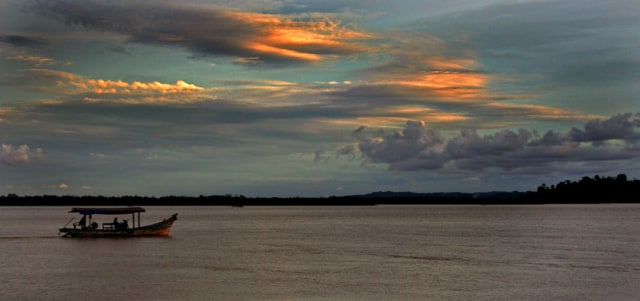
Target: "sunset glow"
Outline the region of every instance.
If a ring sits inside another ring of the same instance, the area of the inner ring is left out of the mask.
[[[347,195],[377,191],[463,191],[524,190],[563,179],[588,175],[625,173],[630,177],[640,177],[639,54],[636,33],[640,28],[637,4],[627,1],[602,4],[576,1],[448,2],[403,0],[399,2],[361,1],[239,1],[9,0],[0,2],[0,134],[0,194],[190,195],[309,196]]]
[[[305,20],[292,20],[283,16],[242,12],[235,12],[228,15],[240,21],[245,22],[254,27],[260,28],[260,34],[253,37],[245,43],[246,47],[259,53],[274,55],[309,61],[317,61],[323,59],[322,55],[313,52],[303,51],[303,49],[316,50],[323,53],[361,52],[365,50],[364,46],[356,44],[356,41],[370,38],[368,34],[352,30],[329,18]]]

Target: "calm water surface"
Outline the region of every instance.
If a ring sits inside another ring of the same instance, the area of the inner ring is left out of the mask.
[[[148,207],[142,224],[154,222],[176,212],[180,215],[169,238],[72,239],[57,237],[57,230],[73,216],[66,207],[0,207],[0,299],[9,300],[454,300],[638,300],[640,296],[640,205],[613,205],[520,206],[391,206],[355,207]]]

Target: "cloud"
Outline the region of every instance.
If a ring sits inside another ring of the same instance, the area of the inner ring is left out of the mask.
[[[0,35],[0,42],[6,43],[16,47],[23,47],[38,48],[47,45],[47,43],[44,39],[30,37],[21,35]]]
[[[1,144],[0,160],[3,164],[11,166],[17,166],[26,165],[35,161],[43,160],[43,150],[40,148],[33,150],[27,145],[22,145],[16,148],[11,145],[5,144]]]
[[[322,90],[320,85],[290,86],[262,85],[215,88],[215,99],[225,98],[255,104],[269,98],[271,106],[300,104],[300,110],[308,110],[310,104],[321,106],[315,115],[336,114],[334,108],[345,110],[339,115],[359,118],[356,123],[396,125],[408,119],[427,119],[433,122],[469,122],[490,124],[496,126],[529,123],[532,119],[547,120],[583,119],[594,116],[574,110],[522,103],[540,97],[529,90],[518,88],[517,76],[501,76],[486,70],[478,53],[467,45],[454,50],[453,42],[431,34],[414,31],[390,31],[371,34],[360,31],[353,26],[320,14],[284,15],[225,10],[210,6],[180,4],[112,1],[58,1],[54,2],[40,1],[36,6],[38,11],[78,27],[120,33],[135,42],[182,47],[198,55],[223,55],[233,57],[232,63],[247,65],[259,65],[269,62],[312,62],[342,55],[365,53],[379,65],[360,70],[363,80]],[[81,82],[94,93],[85,99],[116,100],[133,103],[177,101],[178,97],[156,96],[143,100],[139,97],[119,98],[128,90],[117,81],[101,83]],[[318,105],[319,94],[327,95]],[[192,101],[192,97],[183,97],[188,101]]]
[[[394,83],[390,80],[384,82],[357,83],[348,86],[336,87],[325,92],[333,105],[341,107],[344,112],[352,113],[352,117],[360,118],[359,123],[374,126],[385,127],[390,126],[394,127],[408,120],[429,120],[431,124],[438,124],[438,128],[446,124],[448,128],[455,127],[474,126],[480,128],[492,128],[530,124],[536,121],[584,121],[589,119],[603,117],[599,115],[585,113],[575,109],[555,107],[536,104],[516,103],[509,102],[524,99],[526,95],[502,94],[483,91],[484,87],[473,92],[464,92],[462,88],[453,88],[441,94],[428,87],[418,87]],[[447,93],[461,93],[469,97],[457,98],[443,95]],[[483,93],[485,97],[475,98]],[[472,96],[474,92],[479,95]]]
[[[254,60],[245,58],[258,58],[264,62],[311,62],[325,59],[330,56],[365,52],[366,47],[356,42],[371,37],[329,17],[300,16],[288,17],[280,15],[237,11],[224,11],[211,6],[182,5],[165,2],[150,3],[138,1],[54,1],[37,1],[34,8],[43,14],[54,17],[75,26],[113,32],[125,35],[133,42],[183,47],[198,55],[221,55],[242,58],[237,62],[250,62]]]
[[[506,77],[486,70],[484,65],[473,48],[466,46],[453,49],[452,43],[428,33],[407,31],[405,32],[387,32],[381,35],[382,42],[375,49],[376,54],[384,58],[383,63],[364,69],[362,73],[370,85],[380,86],[399,95],[404,95],[414,98],[419,98],[432,103],[457,103],[467,105],[496,101],[529,99],[537,96],[523,89],[519,89],[513,83],[517,81],[517,77],[513,76]],[[511,90],[504,89],[504,83],[511,83]]]
[[[605,116],[586,113],[579,110],[565,107],[556,107],[557,103],[541,104],[542,94],[549,92],[532,88],[530,82],[535,75],[509,73],[505,74],[489,71],[483,62],[481,56],[469,45],[457,45],[425,32],[407,31],[401,32],[389,31],[378,34],[379,39],[370,54],[379,64],[360,69],[361,80],[353,82],[350,86],[338,87],[327,92],[335,103],[350,109],[361,118],[360,123],[375,126],[396,126],[407,120],[428,120],[432,123],[443,123],[490,128],[529,124],[535,120],[542,121],[584,121],[590,118],[601,118]]]
[[[444,141],[443,137],[438,131],[424,129],[424,122],[408,121],[404,129],[400,132],[395,132],[389,135],[382,137],[375,137],[371,139],[364,139],[358,145],[358,150],[367,158],[375,163],[387,163],[397,167],[406,165],[405,159],[418,155],[423,157],[423,152],[431,153],[431,150],[437,150],[441,148]],[[429,159],[418,163],[424,168],[437,168],[441,167],[442,161]]]
[[[28,49],[18,48],[15,44],[11,43],[12,45],[6,47],[0,46],[0,53],[4,59],[11,61],[25,64],[36,67],[48,66],[57,65],[70,65],[70,62],[61,62],[47,56],[35,53],[32,49]]]
[[[612,140],[636,141],[640,138],[640,134],[635,130],[640,127],[640,119],[633,119],[633,113],[617,114],[606,120],[600,120],[598,119],[587,122],[583,129],[572,128],[569,134],[569,139],[578,142],[592,142],[597,143]]]
[[[69,84],[87,89],[94,93],[101,94],[134,93],[159,93],[163,94],[172,93],[189,93],[204,91],[205,89],[178,79],[175,84],[163,83],[157,81],[149,82],[143,82],[135,81],[131,83],[125,82],[121,80],[116,80],[88,79],[80,82],[73,81]]]
[[[9,60],[14,61],[25,63],[34,66],[38,67],[43,66],[48,66],[52,65],[56,63],[53,59],[43,56],[26,54],[15,54],[17,55],[9,56],[8,58]]]
[[[524,171],[538,169],[544,165],[550,170],[554,170],[554,165],[571,162],[587,162],[608,161],[640,157],[640,120],[637,114],[626,113],[613,116],[605,120],[592,120],[586,123],[583,129],[572,128],[568,133],[562,134],[550,131],[541,136],[534,132],[522,129],[516,131],[505,129],[492,134],[481,135],[474,129],[462,130],[459,135],[446,140],[438,131],[427,129],[424,122],[408,121],[403,130],[389,133],[384,131],[370,131],[362,127],[354,131],[354,137],[358,140],[358,144],[343,147],[337,152],[338,156],[359,154],[366,162],[387,164],[391,170],[436,170],[452,172],[474,172],[498,170],[504,171],[519,170]]]
[[[625,81],[639,78],[637,54],[638,40],[633,34],[640,26],[637,1],[629,0],[622,0],[613,5],[598,1],[553,1],[514,1],[485,6],[479,9],[463,11],[426,19],[410,26],[439,36],[450,43],[463,47],[474,47],[479,58],[493,62],[493,68],[518,72],[545,74],[551,83],[575,84],[584,83],[590,85],[603,81],[609,84],[614,81]]]
[[[79,95],[83,101],[94,102],[121,102],[134,104],[145,103],[183,103],[197,101],[200,97],[200,93],[207,89],[179,79],[174,83],[165,83],[157,81],[144,82],[140,81],[127,82],[120,80],[96,79],[88,78],[72,73],[48,69],[35,68],[22,70],[12,78],[14,86],[27,85],[32,89],[62,95]]]
[[[516,132],[509,130],[502,130],[494,134],[481,136],[474,130],[470,129],[461,131],[460,135],[450,140],[447,144],[446,151],[452,159],[465,158],[476,156],[499,156],[511,152],[515,152],[524,148],[529,141],[534,136],[528,131],[521,129]]]

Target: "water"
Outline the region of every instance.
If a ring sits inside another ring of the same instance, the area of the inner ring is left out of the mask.
[[[288,207],[148,207],[143,216],[143,224],[154,222],[178,211],[179,218],[168,238],[71,239],[57,237],[57,230],[72,216],[66,207],[0,207],[0,299],[7,300],[529,300],[638,300],[640,293],[640,205],[612,205],[478,206]]]

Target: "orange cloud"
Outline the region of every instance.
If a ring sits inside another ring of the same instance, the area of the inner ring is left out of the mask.
[[[28,76],[33,79],[40,79],[59,80],[63,80],[70,81],[81,78],[77,75],[72,73],[67,72],[47,69],[32,68],[34,69],[25,69],[20,71],[28,73]]]
[[[35,67],[39,67],[57,65],[71,65],[71,62],[64,62],[58,61],[52,58],[37,54],[32,53],[29,51],[20,50],[10,47],[4,47],[0,46],[0,57],[10,61],[21,63]]]
[[[183,80],[178,80],[174,83],[165,83],[157,81],[147,82],[136,81],[130,82],[119,80],[92,79],[71,73],[46,69],[28,69],[21,71],[25,73],[23,77],[28,77],[33,84],[36,85],[38,90],[57,94],[78,94],[82,93],[87,94],[84,100],[91,101],[102,101],[106,100],[133,103],[156,102],[189,102],[197,100],[207,89],[187,82]],[[53,104],[59,100],[46,100],[47,103]]]
[[[401,88],[417,88],[420,93],[433,97],[434,96],[444,100],[468,100],[494,98],[487,90],[488,82],[489,84],[488,75],[470,72],[451,72],[447,71],[443,72],[436,71],[421,75],[415,74],[394,79],[382,80],[376,83],[379,84],[397,86]]]
[[[599,119],[606,118],[606,116],[593,114],[587,114],[576,110],[572,110],[531,104],[516,104],[493,102],[491,102],[484,105],[488,108],[494,109],[499,112],[506,112],[505,115],[513,117],[514,116],[532,116],[543,119],[554,120],[580,120]]]
[[[157,81],[149,82],[140,82],[136,81],[132,83],[125,82],[121,80],[113,81],[114,80],[91,79],[80,82],[72,82],[73,85],[80,87],[84,87],[94,93],[101,94],[130,93],[159,93],[163,94],[172,93],[190,93],[204,91],[204,88],[179,80],[174,84],[161,83]]]
[[[14,61],[20,62],[35,66],[52,65],[56,62],[52,59],[47,57],[37,55],[21,54],[17,54],[19,55],[12,56],[8,58],[9,60]]]
[[[224,99],[232,99],[236,102],[241,103],[257,105],[261,107],[295,106],[300,104],[300,99],[304,98],[305,104],[310,104],[315,102],[319,99],[318,95],[326,90],[313,85],[302,84],[294,82],[275,80],[236,80],[234,81],[226,81],[222,82],[220,87],[207,89],[215,92],[216,95]]]
[[[362,89],[353,91],[359,95],[377,95],[382,92],[390,97],[410,98],[413,102],[398,106],[381,106],[376,110],[369,112],[371,116],[362,117],[359,121],[378,126],[390,126],[399,124],[406,120],[427,120],[433,122],[464,125],[474,121],[474,126],[497,127],[501,126],[525,123],[532,118],[550,120],[581,120],[599,117],[572,110],[541,105],[512,103],[528,99],[535,99],[536,95],[497,88],[502,83],[518,79],[482,72],[480,63],[471,52],[460,57],[442,56],[437,50],[432,56],[429,52],[419,53],[413,51],[415,45],[408,43],[401,48],[397,48],[392,52],[397,59],[371,69],[369,84]],[[488,112],[494,117],[484,120],[483,117]],[[407,50],[404,55],[401,50]],[[367,91],[367,86],[372,88]]]
[[[284,48],[282,48],[260,43],[249,43],[245,46],[252,50],[262,53],[273,55],[286,57],[293,58],[306,61],[316,61],[321,60],[321,56],[316,54],[310,53],[301,52]]]
[[[421,77],[417,84],[430,88],[442,90],[462,88],[471,89],[482,89],[486,87],[488,81],[486,76],[481,74],[471,73],[445,72],[432,72]]]
[[[431,122],[443,122],[462,121],[467,120],[470,118],[458,114],[442,112],[430,108],[418,107],[401,107],[403,108],[391,109],[388,112],[395,115],[399,115],[406,119],[427,119]]]
[[[48,2],[44,1],[35,5],[44,11],[60,17],[68,23],[109,32],[116,32],[138,42],[153,44],[173,45],[187,49],[198,54],[253,58],[258,57],[260,61],[265,63],[296,62],[313,62],[337,55],[358,53],[369,50],[358,40],[369,39],[370,35],[356,29],[354,25],[347,24],[323,14],[285,15],[223,10],[213,5],[177,5],[171,2],[136,2],[133,7],[110,1],[101,1],[88,3],[81,1]],[[255,63],[255,59],[236,61],[238,62]]]
[[[377,85],[389,86],[398,93],[419,98],[422,97],[431,101],[478,103],[478,101],[488,101],[500,99],[520,99],[532,96],[523,94],[504,94],[492,88],[499,81],[512,79],[504,79],[494,75],[483,72],[478,69],[481,64],[471,55],[467,57],[446,57],[438,55],[422,57],[418,57],[412,52],[410,57],[401,58],[397,61],[381,67],[372,75],[374,79],[373,83]]]
[[[462,58],[457,58],[435,57],[430,57],[425,60],[426,64],[431,67],[437,69],[441,69],[456,70],[454,69],[463,70],[473,68],[478,65],[476,61],[472,59]]]
[[[245,12],[228,12],[230,17],[247,23],[257,30],[259,34],[250,36],[243,44],[245,48],[255,52],[273,56],[306,61],[318,61],[323,59],[322,54],[333,54],[359,52],[367,50],[365,46],[356,43],[353,41],[371,38],[369,34],[350,29],[344,25],[327,17],[316,20],[292,20],[280,15],[274,15]]]

